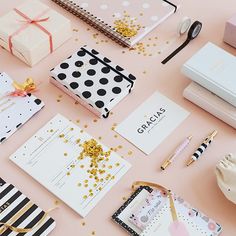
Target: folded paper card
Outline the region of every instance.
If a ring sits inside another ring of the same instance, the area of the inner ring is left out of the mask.
[[[113,220],[126,230],[130,235],[137,236],[158,236],[156,235],[165,236],[218,236],[223,231],[220,225],[196,209],[192,207],[180,197],[172,193],[171,194],[172,201],[165,191],[156,191],[147,186],[142,186],[136,190],[136,191],[114,215],[112,216]],[[173,222],[173,216],[177,217]]]
[[[206,88],[231,104],[236,107],[236,85],[235,81],[236,67],[236,63],[235,56],[229,53],[215,45],[211,43],[207,43],[203,48],[199,50],[196,54],[185,63],[182,68],[182,72],[188,77],[202,86]]]
[[[6,14],[0,17],[0,45],[29,65],[32,66],[51,53],[71,37],[71,25],[69,20],[62,15],[51,9],[46,5],[36,0],[28,0],[21,5],[18,6]]]
[[[191,82],[189,86],[186,87],[183,93],[184,97],[192,102],[223,121],[236,129],[236,107],[227,102],[213,93],[204,88],[198,84],[194,82]]]
[[[189,112],[184,109],[163,95],[158,92],[156,92],[142,104],[130,115],[120,124],[119,124],[115,130],[117,132],[137,147],[146,154],[150,154],[165,138],[178,127],[182,121],[189,115]]]
[[[19,190],[11,184],[7,183],[2,179],[0,177],[0,236],[6,236],[21,235],[30,236],[34,235],[43,236],[47,235],[55,228],[56,224],[54,220],[44,211],[35,204]]]
[[[102,55],[95,50],[85,46],[75,53],[53,69],[51,71],[51,82],[56,85],[97,115],[97,116],[107,118],[111,109],[125,97],[132,89],[136,78],[121,67],[113,63],[107,58]]]
[[[19,128],[25,123],[34,115],[44,107],[44,103],[41,100],[30,94],[28,94],[25,96],[11,96],[10,94],[15,91],[13,84],[13,80],[5,73],[0,73],[0,130],[0,144],[9,137]]]
[[[48,189],[83,217],[85,217],[102,198],[121,178],[130,168],[130,164],[108,148],[91,137],[77,126],[61,115],[57,115],[52,119],[10,157],[11,160]]]

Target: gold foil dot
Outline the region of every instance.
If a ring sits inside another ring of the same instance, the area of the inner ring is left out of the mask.
[[[57,98],[57,102],[60,102],[62,100],[58,99]]]
[[[76,144],[80,143],[81,139],[77,139],[76,142]]]
[[[88,184],[84,184],[84,187],[87,188],[88,186]]]
[[[92,186],[97,187],[97,184],[96,183]]]
[[[84,180],[84,183],[88,183],[88,180]]]
[[[96,122],[99,120],[95,119],[92,121],[96,123]]]
[[[96,234],[95,231],[92,231],[92,235],[95,235]]]
[[[70,174],[70,172],[67,172],[67,176],[71,175]]]
[[[80,133],[83,133],[85,131],[81,130],[80,129]]]
[[[88,128],[88,127],[87,123],[85,126],[84,124],[84,128]]]
[[[114,135],[115,138],[118,138],[118,135]]]
[[[50,130],[51,134],[54,130],[52,129]]]
[[[66,139],[65,138],[64,143],[68,143],[68,140]]]
[[[119,165],[120,167],[120,163],[119,163],[114,164],[118,167]]]
[[[97,138],[100,140],[103,138],[100,136]]]
[[[125,197],[121,198],[125,201],[128,199]]]
[[[76,123],[80,123],[80,122],[79,118],[77,121],[76,119]]]
[[[84,222],[82,222],[82,226],[85,226],[86,223]]]
[[[91,193],[88,195],[92,197],[93,195],[93,193]]]
[[[129,150],[128,155],[132,155],[132,153],[134,152],[130,151]]]
[[[80,165],[80,168],[84,168],[84,165]]]
[[[69,166],[72,168],[75,168],[75,165],[73,164]]]
[[[121,149],[122,149],[122,145],[119,145],[118,148]]]
[[[66,135],[63,134],[60,134],[59,137],[62,138]]]
[[[87,199],[87,195],[85,195],[84,194],[83,199]]]
[[[109,164],[108,169],[112,169],[112,165],[110,165]]]
[[[70,128],[70,131],[73,131],[74,129],[75,128]]]
[[[68,154],[66,153],[64,153],[64,156],[68,156]]]
[[[99,187],[98,190],[101,191],[102,189],[102,187]]]
[[[78,183],[77,186],[80,187],[83,185],[80,183]]]

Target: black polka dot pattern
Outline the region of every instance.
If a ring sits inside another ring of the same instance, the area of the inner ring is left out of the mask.
[[[75,78],[79,78],[81,75],[82,74],[78,71],[74,71],[72,74],[73,77]]]
[[[79,86],[80,85],[76,82],[72,82],[71,84],[70,82],[70,87],[73,89],[77,89]]]
[[[66,79],[66,74],[62,73],[60,73],[59,75],[58,73],[58,77],[61,81],[62,80]]]
[[[51,72],[52,76],[56,78],[56,80],[66,87],[79,98],[91,104],[94,109],[103,115],[103,117],[107,117],[110,111],[107,107],[112,107],[108,105],[111,103],[116,104],[123,98],[122,94],[126,95],[128,91],[130,92],[136,78],[131,74],[126,71],[120,66],[113,63],[109,58],[102,56],[99,52],[94,49],[91,49],[86,46],[84,46],[77,52],[72,55],[71,58],[65,60]]]
[[[97,92],[97,93],[99,96],[103,96],[106,95],[106,90],[104,89],[99,89]]]
[[[87,91],[85,91],[82,93],[83,97],[87,99],[91,97],[91,92]]]
[[[69,68],[69,64],[67,63],[63,63],[59,66],[63,69],[65,69]]]

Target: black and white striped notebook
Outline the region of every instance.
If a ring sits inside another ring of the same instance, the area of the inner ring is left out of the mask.
[[[0,235],[3,236],[46,236],[54,229],[56,224],[54,220],[45,212],[35,204],[31,202],[29,198],[28,198],[21,192],[15,187],[11,184],[7,183],[2,179],[0,177]]]

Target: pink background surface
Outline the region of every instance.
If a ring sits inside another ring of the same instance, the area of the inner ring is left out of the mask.
[[[124,49],[110,40],[106,43],[102,42],[97,45],[93,35],[96,31],[49,0],[43,0],[47,4],[70,18],[74,28],[78,29],[78,32],[73,32],[73,38],[37,65],[31,68],[4,50],[0,49],[0,71],[5,71],[14,79],[22,81],[29,76],[41,83],[39,90],[35,95],[44,100],[46,107],[3,144],[0,147],[1,162],[0,167],[0,174],[3,179],[14,184],[34,201],[45,209],[50,208],[56,198],[49,192],[21,170],[9,161],[8,157],[44,124],[57,113],[61,113],[73,121],[80,119],[80,126],[88,125],[86,131],[95,136],[102,136],[102,141],[107,145],[113,147],[120,145],[124,147],[117,152],[132,164],[132,168],[124,177],[103,199],[87,217],[83,219],[67,206],[62,203],[59,209],[51,214],[57,222],[57,226],[51,235],[55,236],[74,235],[91,235],[93,230],[99,236],[108,235],[117,236],[126,234],[122,229],[111,221],[110,217],[124,201],[122,197],[129,196],[132,182],[136,180],[142,180],[156,182],[164,185],[183,197],[195,207],[199,209],[223,225],[223,231],[222,236],[234,236],[236,231],[236,207],[225,198],[217,186],[214,171],[216,163],[227,153],[232,152],[236,153],[236,131],[232,128],[189,102],[182,97],[183,90],[190,82],[180,72],[181,65],[209,40],[236,55],[236,50],[222,42],[224,27],[226,20],[236,13],[236,0],[215,1],[211,0],[203,1],[187,0],[181,1],[182,7],[179,12],[146,37],[157,37],[166,38],[174,33],[178,21],[183,16],[187,15],[203,22],[203,30],[198,39],[194,41],[183,51],[165,66],[159,62],[169,53],[167,52],[155,57],[139,55],[135,52]],[[49,83],[49,70],[85,43],[93,47],[137,76],[138,80],[133,93],[113,110],[114,114],[110,118],[93,122],[96,117],[90,112],[81,106],[75,104],[71,98]],[[161,144],[150,156],[146,156],[121,137],[115,138],[115,132],[111,130],[113,123],[119,123],[140,104],[156,90],[158,90],[191,112],[190,117]],[[184,164],[188,158],[206,135],[216,128],[220,133],[205,154],[205,158],[188,168]],[[159,171],[160,164],[173,150],[182,139],[190,134],[194,136],[193,140],[185,152],[180,156],[178,160],[164,172]],[[1,0],[0,15],[8,11],[22,2],[22,0]],[[106,40],[107,38],[99,34],[99,40]],[[60,102],[56,102],[59,95],[63,95]],[[131,149],[132,155],[127,154]],[[86,226],[81,226],[84,221]]]

